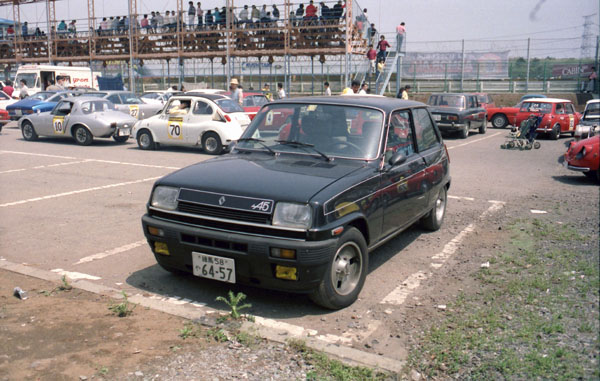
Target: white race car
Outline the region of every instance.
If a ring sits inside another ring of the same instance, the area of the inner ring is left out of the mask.
[[[168,103],[159,114],[144,120],[139,121],[133,126],[132,135],[136,139],[140,148],[144,150],[156,149],[157,145],[201,146],[206,153],[216,155],[222,153],[228,146],[239,138],[241,134],[250,123],[250,119],[241,107],[226,96],[214,94],[205,94],[201,95],[184,95],[171,97]]]

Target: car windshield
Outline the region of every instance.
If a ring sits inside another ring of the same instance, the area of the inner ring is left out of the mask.
[[[27,87],[34,87],[36,82],[37,77],[37,73],[18,73],[15,78],[14,84],[15,82],[16,86],[20,88],[21,84],[21,80],[25,80],[26,82]]]
[[[588,104],[584,112],[584,114],[583,118],[586,119],[596,119],[600,118],[600,103],[591,103],[589,104]]]
[[[300,103],[296,104],[274,104],[263,107],[246,130],[236,147],[242,149],[271,150],[277,152],[290,152],[328,157],[340,157],[358,159],[373,159],[377,157],[383,129],[383,113],[378,110],[353,106]]]
[[[141,98],[150,99],[160,99],[160,95],[157,93],[146,93],[142,95]]]
[[[435,94],[430,96],[428,103],[428,105],[435,106],[441,106],[452,107],[465,108],[465,101],[463,96],[457,95],[439,94]]]
[[[74,94],[64,93],[59,93],[53,95],[46,100],[49,102],[57,102],[64,98],[68,97],[69,96],[74,96]]]
[[[551,113],[552,109],[552,104],[550,103],[536,102],[531,102],[525,101],[522,105],[520,111],[523,112],[540,112],[538,113],[544,114]]]
[[[481,104],[485,104],[488,103],[488,99],[487,95],[477,95],[478,102]]]
[[[39,92],[27,98],[28,99],[32,100],[36,100],[45,101],[54,96],[57,95],[55,92]]]
[[[123,102],[123,104],[139,104],[144,102],[137,96],[133,93],[121,93],[120,96]]]
[[[265,95],[256,95],[250,97],[254,106],[261,106],[269,102]]]
[[[108,93],[104,93],[96,92],[98,93],[91,92],[89,93],[87,93],[86,96],[101,98],[105,97],[107,94]]]
[[[116,110],[115,105],[108,101],[102,100],[95,101],[87,101],[82,103],[81,107],[82,113],[86,114],[90,114],[96,112],[106,111],[111,110]]]
[[[223,111],[227,113],[244,112],[243,108],[237,103],[236,103],[232,100],[228,98],[222,98],[220,99],[213,100]]]

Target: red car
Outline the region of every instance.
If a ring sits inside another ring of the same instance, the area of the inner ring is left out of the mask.
[[[545,98],[533,98],[524,101],[511,124],[514,126],[518,126],[532,114],[543,117],[537,128],[537,133],[545,133],[550,135],[552,139],[557,140],[562,133],[569,133],[574,137],[575,128],[582,116],[575,109],[571,101],[563,99]]]
[[[572,142],[564,156],[564,164],[568,169],[580,172],[600,184],[600,171],[599,167],[600,161],[600,134],[586,139],[581,140],[577,142]]]
[[[485,108],[487,110],[491,108],[495,108],[495,103],[493,99],[490,94],[484,93],[475,93],[473,94],[477,96],[477,99],[481,107]]]
[[[10,120],[8,112],[5,110],[0,109],[0,132],[2,129],[3,125],[9,122],[10,122]]]
[[[245,112],[251,120],[252,120],[262,106],[263,105],[269,102],[268,98],[263,93],[257,92],[243,91],[243,102],[242,106]],[[231,96],[231,91],[225,91],[221,93],[227,96]]]
[[[516,115],[519,111],[523,102],[528,99],[537,98],[546,98],[546,96],[542,94],[527,94],[522,96],[519,102],[515,106],[509,107],[495,107],[495,105],[488,105],[486,108],[488,116],[488,121],[491,122],[494,128],[504,128],[508,125],[513,123]]]

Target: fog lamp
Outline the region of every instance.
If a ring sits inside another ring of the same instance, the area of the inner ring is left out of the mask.
[[[272,248],[271,249],[271,256],[273,257],[287,259],[296,259],[296,251],[292,249]]]
[[[155,253],[160,254],[166,255],[170,255],[167,244],[163,242],[154,242],[154,249]]]
[[[290,267],[286,266],[276,265],[276,278],[288,280],[297,280],[297,269],[294,267]]]

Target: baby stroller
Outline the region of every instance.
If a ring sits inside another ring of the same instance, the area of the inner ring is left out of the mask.
[[[512,127],[509,136],[509,140],[501,145],[501,149],[510,149],[517,148],[521,150],[531,150],[532,148],[539,149],[541,146],[539,142],[535,141],[537,134],[536,130],[543,117],[531,114],[528,119],[524,120],[518,129],[516,127]]]

